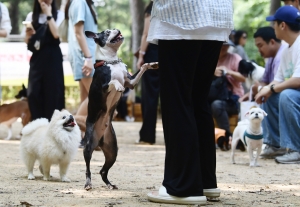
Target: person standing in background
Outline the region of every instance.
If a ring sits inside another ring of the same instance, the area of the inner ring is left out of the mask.
[[[26,21],[32,21],[29,27],[27,24],[25,40],[27,44],[32,35],[34,35],[39,28],[46,24],[48,24],[44,39],[45,40],[44,44],[40,49],[33,53],[30,60],[30,64],[27,95],[29,107],[31,114],[31,119],[33,120],[44,117],[50,120],[55,109],[61,110],[61,109],[65,108],[64,83],[63,64],[62,66],[63,59],[61,50],[59,46],[60,42],[58,32],[58,26],[63,20],[63,13],[56,9],[56,5],[54,0],[35,0],[33,11],[27,15]]]
[[[69,58],[73,72],[74,80],[79,81],[80,91],[81,104],[76,114],[86,116],[87,114],[88,94],[94,71],[95,54],[96,46],[94,40],[85,36],[85,31],[91,31],[97,33],[97,18],[96,11],[93,4],[93,0],[68,0],[66,4],[65,11],[65,19],[69,20],[68,40],[69,50]]]
[[[245,60],[249,60],[248,56],[244,48],[246,44],[247,40],[247,33],[245,31],[241,30],[237,30],[235,33],[234,37],[234,41],[235,47],[233,51],[233,53],[235,53],[241,56],[241,58]]]
[[[284,5],[291,5],[298,9],[299,11],[300,9],[300,5],[299,0],[280,0],[284,2]]]
[[[7,37],[10,33],[12,28],[11,25],[9,13],[7,8],[1,1],[0,4],[0,37]]]
[[[164,176],[162,185],[158,191],[151,192],[147,194],[149,201],[178,204],[206,204],[206,197],[220,197],[220,191],[217,187],[216,170],[216,155],[214,129],[214,124],[210,107],[207,99],[223,42],[228,40],[229,35],[233,28],[233,4],[231,0],[193,0],[170,0],[166,1],[154,0],[152,9],[150,26],[147,40],[159,45],[160,96],[163,126],[166,150]]]
[[[155,144],[155,138],[157,115],[157,108],[159,96],[160,87],[159,86],[159,70],[149,70],[143,74],[141,86],[142,86],[141,93],[141,105],[142,109],[143,123],[139,133],[140,139],[136,141],[136,144]],[[144,28],[141,41],[141,45],[139,53],[139,57],[137,63],[138,70],[144,63],[158,62],[158,46],[154,44],[148,43],[147,40],[148,32],[150,23],[151,13],[153,2],[151,1],[148,5],[145,10]]]

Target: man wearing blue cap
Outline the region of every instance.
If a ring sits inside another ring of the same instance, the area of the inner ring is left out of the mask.
[[[264,110],[268,113],[268,117],[263,121],[264,139],[264,143],[269,147],[283,147],[288,149],[287,154],[275,158],[275,162],[289,164],[296,163],[300,163],[300,111],[300,11],[292,6],[283,6],[277,10],[274,16],[270,16],[265,19],[268,21],[273,21],[276,37],[287,42],[289,46],[282,52],[282,56],[279,68],[273,81],[268,85],[263,87],[256,96],[255,99],[257,103],[263,103]]]

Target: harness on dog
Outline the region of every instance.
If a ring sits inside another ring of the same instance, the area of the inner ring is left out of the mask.
[[[117,59],[119,60],[108,61],[100,60],[96,60],[96,64],[95,62],[94,67],[95,68],[108,65],[109,64],[110,64],[114,65],[119,63],[122,62],[122,59]]]
[[[246,132],[248,131],[245,131],[244,134],[243,138],[244,140],[245,145],[247,146],[246,139],[246,137],[251,138],[249,139],[259,140],[263,138],[263,134],[257,135],[253,135]]]

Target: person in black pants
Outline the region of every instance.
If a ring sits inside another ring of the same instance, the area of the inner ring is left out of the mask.
[[[35,31],[45,23],[48,24],[44,39],[44,43],[40,49],[32,54],[30,61],[30,66],[28,84],[28,90],[27,92],[29,108],[31,113],[31,119],[34,120],[40,118],[46,118],[50,120],[55,109],[61,110],[65,107],[64,88],[64,78],[62,62],[62,53],[59,46],[60,42],[57,30],[58,21],[60,21],[64,18],[62,13],[59,15],[63,18],[58,18],[59,12],[56,10],[55,1],[47,1],[47,3],[39,0],[35,0],[32,17],[28,15],[26,20],[32,21],[33,28],[27,28],[25,42],[28,43],[29,38],[33,35]]]
[[[149,70],[144,73],[142,78],[141,103],[142,110],[143,122],[141,129],[139,133],[140,139],[136,141],[136,144],[155,144],[155,139],[157,115],[157,109],[160,89],[159,84],[159,70]],[[143,63],[158,62],[158,46],[154,44],[148,43],[146,41],[147,36],[149,27],[151,11],[153,2],[151,1],[145,10],[145,18],[144,29],[142,38],[141,43],[141,47],[139,53],[139,58],[137,64],[137,68],[140,68]]]
[[[161,96],[162,117],[165,139],[166,148],[165,169],[163,184],[168,190],[169,194],[182,197],[187,196],[202,196],[202,189],[210,189],[217,188],[216,175],[215,177],[216,158],[214,132],[214,124],[209,104],[206,100],[217,63],[222,42],[218,41],[198,40],[159,40],[159,60],[161,84]],[[195,191],[190,194],[186,189],[192,189]],[[177,192],[187,192],[186,196]],[[185,119],[185,122],[180,121]]]

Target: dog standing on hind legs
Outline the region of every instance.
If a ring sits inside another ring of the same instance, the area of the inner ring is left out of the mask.
[[[133,89],[140,79],[144,72],[148,69],[158,69],[158,63],[144,64],[132,77],[128,72],[125,64],[117,57],[117,52],[124,39],[120,31],[116,29],[111,30],[106,30],[100,33],[95,33],[87,31],[85,33],[88,38],[92,38],[97,45],[96,54],[96,62],[94,66],[95,70],[89,92],[88,115],[86,121],[86,132],[83,140],[84,146],[83,152],[86,165],[86,178],[85,189],[88,190],[92,189],[90,166],[90,162],[93,152],[97,146],[100,146],[105,156],[105,162],[100,172],[102,179],[108,187],[110,189],[117,189],[117,186],[111,184],[107,177],[109,169],[112,167],[116,160],[118,149],[116,136],[111,121],[119,100],[126,86]]]
[[[263,109],[255,107],[252,107],[246,114],[247,118],[249,118],[239,122],[237,126],[234,130],[232,138],[232,147],[231,160],[233,164],[235,164],[234,155],[237,144],[240,139],[247,148],[247,151],[249,155],[250,164],[248,165],[251,167],[260,166],[257,162],[257,161],[262,149],[263,140],[263,131],[261,125],[261,123],[264,118],[267,114]],[[255,158],[253,153],[256,148],[257,152]]]

